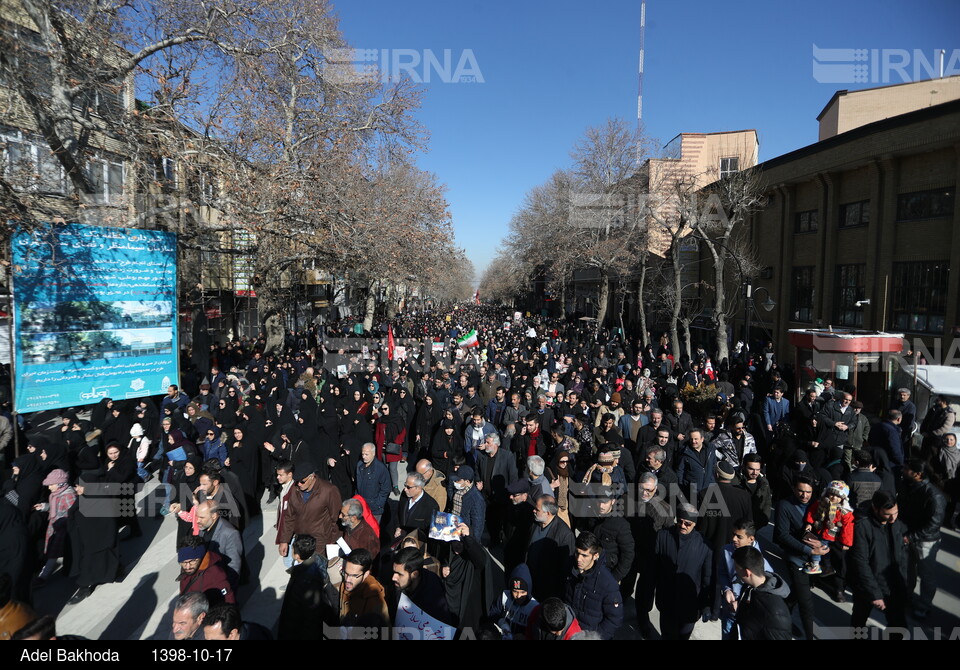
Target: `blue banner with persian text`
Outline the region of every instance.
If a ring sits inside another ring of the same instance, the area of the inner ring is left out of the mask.
[[[34,232],[17,231],[12,241],[15,362],[15,410],[21,413],[92,404],[105,397],[119,399],[164,394],[169,384],[177,384],[176,235],[167,232],[52,223]]]

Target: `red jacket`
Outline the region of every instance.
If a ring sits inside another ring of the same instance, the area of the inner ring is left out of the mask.
[[[377,448],[377,458],[384,461],[384,449],[386,444],[393,443],[403,445],[406,437],[406,431],[405,427],[397,429],[397,424],[389,424],[391,427],[388,432],[388,425],[378,420],[375,424],[374,442]],[[385,459],[386,463],[401,461],[401,455],[396,455],[386,454]]]
[[[180,595],[190,592],[204,593],[209,590],[220,592],[227,604],[236,604],[236,599],[224,569],[222,559],[218,553],[208,550],[195,573],[188,575],[181,573],[177,578],[180,583]]]
[[[549,637],[539,628],[539,621],[542,609],[542,605],[538,605],[531,613],[526,628],[526,640],[537,640],[554,639]],[[571,608],[567,604],[567,622],[565,627],[561,634],[560,639],[565,640],[569,640],[577,633],[581,632],[582,629]]]
[[[814,524],[820,505],[820,501],[818,500],[813,502],[809,507],[806,516],[805,523],[809,524],[813,524],[813,531],[817,536],[832,542],[839,540],[841,546],[852,547],[854,536],[854,516],[852,512],[844,512],[842,508],[838,508],[833,519],[833,525],[839,526],[839,538],[833,533],[824,528],[819,528]]]
[[[277,520],[275,524],[277,531],[275,542],[278,545],[283,542],[282,538],[284,533],[284,529],[285,513],[289,505],[291,494],[296,487],[296,483],[292,483],[288,490],[281,498],[279,502],[278,509]]]

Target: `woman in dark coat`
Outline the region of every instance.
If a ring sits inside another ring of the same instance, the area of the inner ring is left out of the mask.
[[[433,437],[436,432],[442,416],[440,408],[434,401],[433,396],[427,394],[416,415],[416,419],[414,423],[416,445],[419,451],[416,455],[416,460],[430,457],[431,451],[431,444]]]
[[[6,573],[10,576],[13,586],[12,598],[24,602],[29,602],[30,569],[28,559],[31,545],[23,519],[17,508],[4,499],[0,498],[0,574]]]
[[[55,469],[61,469],[69,472],[70,462],[68,455],[67,447],[59,441],[49,441],[44,443],[37,452],[40,460],[40,468],[44,475]],[[79,428],[77,431],[72,431],[79,433]]]
[[[439,428],[431,443],[431,461],[436,469],[443,473],[449,482],[453,462],[465,458],[465,453],[463,436],[456,428],[455,422],[450,419],[444,419],[440,424]]]
[[[380,407],[380,413],[377,417],[374,426],[374,442],[377,447],[377,458],[386,462],[394,489],[397,489],[398,479],[398,465],[403,455],[384,453],[388,444],[398,444],[402,448],[406,440],[406,430],[403,418],[399,412],[395,412],[387,402]]]
[[[117,518],[117,530],[125,526],[130,527],[132,537],[137,537],[141,535],[135,501],[136,484],[140,481],[137,472],[136,462],[133,454],[123,447],[117,444],[109,444],[106,449],[106,460],[104,464],[104,472],[103,483],[110,484],[111,492],[115,491],[120,504],[120,514]]]
[[[227,468],[238,477],[243,493],[246,507],[251,517],[260,514],[260,509],[256,494],[260,462],[260,451],[262,447],[255,442],[251,434],[257,430],[248,424],[235,427],[233,440],[229,441],[228,458],[226,464]]]
[[[172,482],[175,491],[172,500],[179,503],[181,507],[180,513],[189,513],[193,507],[194,493],[199,485],[199,479],[201,472],[201,460],[194,456],[183,462],[182,467],[178,469]],[[193,530],[192,523],[183,519],[179,514],[176,516],[178,524],[177,533],[177,542],[186,536],[192,534]]]
[[[130,407],[125,402],[115,401],[110,409],[113,419],[104,429],[102,437],[105,444],[110,444],[111,442],[126,445],[130,438],[130,430],[135,422],[135,417]]]
[[[40,502],[43,495],[43,488],[42,483],[44,476],[39,455],[27,453],[15,459],[13,465],[13,477],[4,484],[4,496],[9,503],[19,510],[22,519],[26,521],[31,514],[34,505]],[[42,449],[47,448],[45,444]]]
[[[74,605],[89,596],[98,585],[115,581],[120,568],[117,522],[120,512],[120,498],[105,495],[105,476],[88,471],[78,482],[75,489],[79,500],[71,509],[68,525],[72,558],[70,576],[75,577],[79,588],[69,602]],[[83,498],[88,495],[87,488],[96,489],[96,494],[86,505]],[[117,445],[111,445],[115,450]]]

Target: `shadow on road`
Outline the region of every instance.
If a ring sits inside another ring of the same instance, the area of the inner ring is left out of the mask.
[[[155,587],[158,577],[156,572],[142,577],[139,583],[131,591],[130,596],[101,634],[100,639],[115,640],[137,639],[140,630],[156,608],[158,599]]]

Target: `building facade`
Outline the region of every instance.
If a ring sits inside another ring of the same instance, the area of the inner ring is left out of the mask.
[[[922,346],[942,363],[958,339],[960,296],[960,216],[955,205],[960,154],[960,99],[927,106],[925,97],[914,93],[932,88],[931,82],[904,85],[916,103],[914,110],[886,117],[876,111],[876,95],[835,95],[819,119],[829,128],[823,140],[760,164],[768,204],[748,220],[745,233],[764,267],[763,278],[754,280],[754,299],[776,301],[773,312],[756,311],[752,316],[761,328],[754,331],[754,347],[765,330],[772,335],[779,358],[790,363],[795,356],[786,334],[789,329],[824,328],[902,332],[912,345]],[[735,334],[743,327],[743,319],[734,324]],[[859,99],[868,109],[854,108]]]

